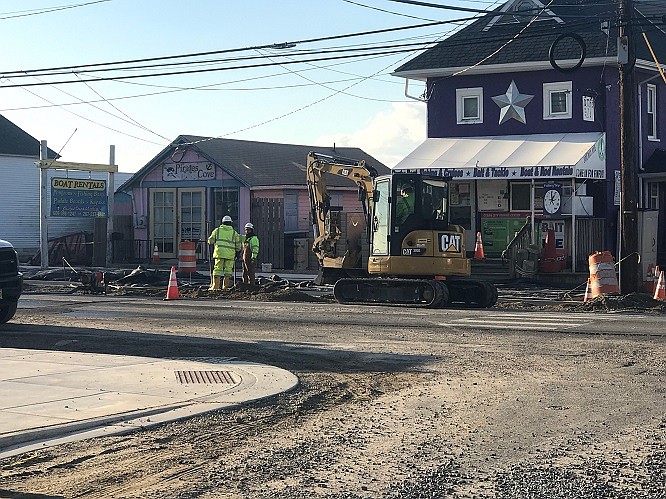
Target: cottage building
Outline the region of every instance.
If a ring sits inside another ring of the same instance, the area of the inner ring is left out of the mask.
[[[617,28],[617,6],[573,0],[557,0],[545,3],[538,0],[510,0],[492,14],[485,15],[395,70],[394,76],[426,82],[427,140],[396,166],[396,170],[428,170],[451,178],[451,220],[464,226],[472,235],[482,232],[486,256],[498,256],[529,217],[539,231],[554,227],[558,246],[566,255],[569,268],[587,269],[586,258],[591,251],[609,249],[617,256],[620,154]],[[666,149],[661,142],[665,131],[661,118],[666,112],[666,87],[647,43],[651,45],[658,61],[666,61],[666,36],[661,19],[665,9],[657,1],[635,0],[636,36],[637,133],[641,219],[644,270],[656,263],[666,266]],[[468,248],[473,247],[473,240],[467,239]]]
[[[129,196],[131,210],[124,214],[132,229],[132,242],[127,248],[129,258],[147,260],[156,246],[160,260],[176,259],[181,242],[196,242],[198,259],[207,259],[206,238],[226,214],[231,216],[236,229],[242,233],[245,223],[252,222],[261,241],[259,261],[283,269],[317,268],[311,249],[312,227],[305,169],[307,154],[314,150],[328,155],[364,160],[383,174],[391,172],[387,167],[360,149],[283,144],[182,135],[150,161],[120,188],[116,198]],[[343,214],[362,212],[355,185],[347,179],[332,177],[328,183],[333,205]]]

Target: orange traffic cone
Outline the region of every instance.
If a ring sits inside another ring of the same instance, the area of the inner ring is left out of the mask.
[[[160,260],[158,248],[157,244],[155,244],[152,258],[152,263],[156,265],[160,263]]]
[[[590,297],[590,278],[588,278],[584,296],[584,302],[588,302],[591,298]]]
[[[481,232],[477,232],[477,235],[474,255],[474,259],[485,259],[485,257],[482,240]]]
[[[166,296],[164,300],[172,300],[179,299],[179,294],[176,275],[176,270],[174,266],[172,266],[171,269],[169,282]]]
[[[666,285],[664,271],[660,271],[659,277],[655,291],[654,298],[655,300],[666,301]]]

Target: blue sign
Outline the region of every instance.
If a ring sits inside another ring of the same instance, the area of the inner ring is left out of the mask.
[[[108,217],[108,203],[106,185],[106,181],[102,180],[90,180],[59,178],[53,178],[51,181],[51,217],[82,217],[87,218]]]

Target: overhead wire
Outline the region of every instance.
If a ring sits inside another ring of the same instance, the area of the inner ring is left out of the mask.
[[[179,146],[192,145],[232,135],[256,128],[291,115],[318,104],[331,98],[347,90],[360,83],[360,81],[341,90],[337,90],[332,94],[294,110],[264,121],[239,130],[215,137],[210,137],[186,143],[180,143]],[[406,56],[397,61],[366,78],[367,79],[375,76],[381,72],[386,70],[390,67],[400,63],[409,56]]]
[[[139,140],[157,145],[163,145],[134,135],[132,135],[124,132],[103,124],[74,112],[68,109],[64,108],[63,110],[86,121],[123,135]],[[36,97],[49,103],[56,105],[52,101],[38,94],[27,88],[21,88],[25,91]]]
[[[80,4],[74,4],[41,9],[33,9],[0,14],[0,20],[4,20],[25,17],[44,14],[65,10],[87,6],[95,4],[110,2],[114,0],[94,0],[96,1],[91,1]]]
[[[116,81],[123,83],[134,84],[141,84],[133,81],[123,81],[138,78],[144,78],[208,72],[215,71],[223,71],[235,69],[260,68],[273,66],[274,65],[281,67],[288,64],[310,64],[314,62],[339,60],[343,60],[342,64],[346,63],[345,59],[352,59],[364,57],[380,57],[389,56],[403,52],[413,53],[417,44],[402,44],[402,50],[390,50],[376,53],[371,55],[365,54],[358,54],[353,56],[327,57],[311,59],[277,62],[272,59],[276,57],[291,57],[297,54],[266,56],[263,57],[271,61],[271,64],[263,64],[243,66],[236,66],[220,68],[210,68],[198,70],[169,72],[163,73],[153,73],[142,75],[121,75],[120,77],[108,78],[94,78],[89,75],[81,79],[81,75],[97,70],[100,66],[104,66],[116,64],[130,64],[140,62],[159,61],[198,57],[202,55],[208,55],[235,52],[239,52],[245,50],[249,50],[253,47],[248,47],[218,51],[201,52],[194,54],[185,54],[125,61],[83,65],[22,71],[14,73],[12,78],[32,75],[26,73],[51,70],[63,70],[67,69],[72,70],[70,74],[74,74],[77,78],[77,80],[62,82],[45,82],[44,85],[58,85],[64,83],[70,83],[81,82],[87,85],[89,82]],[[281,48],[290,44],[298,44],[325,41],[369,34],[384,33],[406,29],[414,29],[410,26],[355,33],[323,37],[294,42],[285,42],[285,44],[272,44],[259,46],[266,50]],[[258,126],[289,115],[316,104],[333,96],[341,93],[367,79],[360,76],[356,82],[341,90],[336,90],[334,94],[293,111],[263,122],[255,126]],[[229,60],[219,60],[217,61],[188,61],[176,63],[168,63],[164,66],[172,65],[176,67],[180,65],[202,65],[220,64]],[[493,11],[477,9],[450,9],[489,15],[500,12],[495,10]],[[578,18],[580,25],[583,25],[589,20],[595,19],[595,16],[571,16]],[[452,23],[454,21],[439,21],[420,25],[418,27],[439,25]],[[436,6],[425,2],[418,2],[398,1],[398,3],[402,3],[415,5]],[[334,51],[329,49],[328,52],[319,51],[300,51],[301,54],[311,55],[321,53],[330,53]],[[130,68],[111,68],[108,70],[123,71],[136,71],[141,67],[132,67]],[[37,84],[29,85],[5,85],[1,88],[6,88],[28,86],[37,86]],[[435,42],[425,42],[419,50],[423,50]],[[123,97],[119,98],[107,99],[101,98],[101,101],[109,102],[109,100],[114,100],[133,97]],[[362,49],[345,48],[347,49],[339,49],[337,52],[349,51]],[[253,126],[232,133],[234,134],[255,127]],[[314,84],[320,85],[320,83],[304,78],[306,81],[310,81]],[[529,15],[533,18],[532,23],[539,16],[535,17],[533,13]],[[287,73],[298,74],[297,71],[288,70]],[[531,33],[530,36],[542,36],[537,33]],[[176,87],[173,91],[181,91],[180,87]],[[492,43],[492,40],[488,41],[484,39],[484,43]],[[190,90],[191,88],[184,87],[182,90]],[[363,6],[355,2],[351,2],[346,2]],[[598,5],[609,5],[605,2]],[[498,51],[502,49],[506,45],[503,45]],[[256,52],[261,53],[261,48]],[[90,3],[100,3],[98,2],[87,2]],[[477,17],[469,19],[479,19]],[[469,40],[465,44],[469,45]],[[380,73],[375,73],[373,77]],[[208,85],[199,88],[208,87],[209,85]],[[512,11],[511,15],[516,14]],[[7,75],[12,74],[10,71]]]

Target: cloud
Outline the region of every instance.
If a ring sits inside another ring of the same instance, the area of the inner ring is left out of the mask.
[[[330,146],[334,143],[340,147],[359,147],[386,165],[392,167],[406,156],[426,139],[426,127],[425,104],[417,103],[402,103],[393,103],[389,111],[379,113],[372,118],[366,127],[348,134],[338,134],[320,137],[315,145]]]

